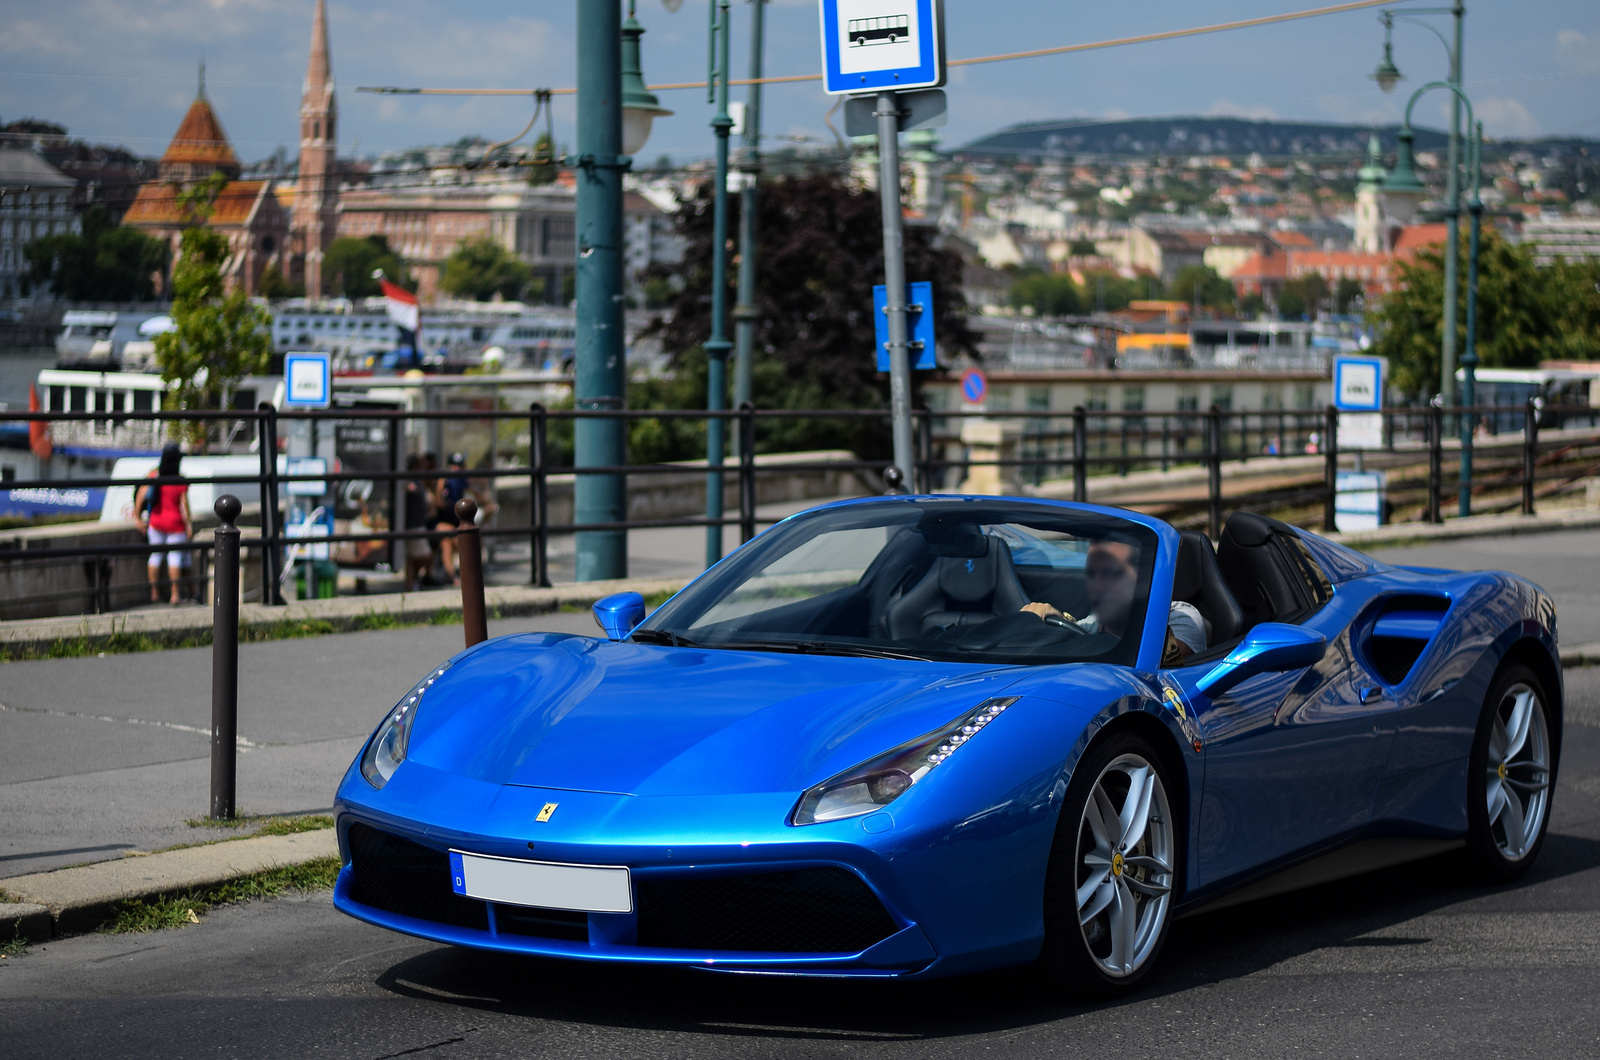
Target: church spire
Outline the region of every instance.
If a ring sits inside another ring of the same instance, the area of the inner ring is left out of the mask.
[[[308,297],[317,298],[323,295],[321,269],[323,253],[337,232],[337,111],[330,51],[325,0],[316,0],[308,64],[300,111],[300,157],[292,227],[299,274],[304,280]]]
[[[332,68],[329,48],[325,0],[316,0],[306,84],[307,92],[325,92],[332,95]]]

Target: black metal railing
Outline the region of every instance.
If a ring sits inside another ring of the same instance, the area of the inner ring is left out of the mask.
[[[155,433],[188,423],[221,424],[259,459],[253,473],[169,479],[97,477],[19,479],[0,483],[0,490],[135,487],[175,482],[252,488],[260,498],[258,531],[240,542],[261,556],[258,599],[278,603],[286,550],[301,545],[388,544],[394,554],[410,539],[440,539],[451,531],[396,527],[406,482],[455,477],[484,482],[525,479],[530,496],[526,523],[483,526],[484,539],[522,539],[530,546],[530,583],[550,585],[550,538],[590,531],[737,526],[741,544],[772,520],[757,516],[762,476],[826,471],[856,474],[864,492],[877,492],[889,459],[790,461],[764,467],[756,458],[761,426],[794,419],[887,424],[886,410],[584,410],[547,408],[434,410],[352,409],[283,412],[265,404],[256,409],[203,412],[0,412],[0,422],[150,422]],[[1519,433],[1495,434],[1508,412],[1504,406],[1398,408],[1371,415],[1360,456],[1340,453],[1341,415],[1337,410],[1125,410],[915,411],[915,490],[1028,493],[1142,509],[1219,536],[1226,509],[1270,510],[1306,525],[1336,528],[1339,471],[1359,461],[1389,475],[1382,521],[1440,521],[1464,492],[1471,509],[1534,512],[1538,499],[1600,476],[1600,432],[1594,408],[1526,403]],[[728,420],[736,433],[735,454],[721,467],[673,462],[575,466],[552,459],[551,424],[586,419],[707,421]],[[738,500],[734,514],[626,518],[611,523],[550,520],[551,476],[706,474],[708,490],[734,485]],[[292,425],[309,421],[387,424],[388,468],[337,469],[291,474],[278,471],[278,440]],[[370,483],[386,504],[391,529],[300,537],[284,526],[282,493],[297,483],[312,482],[330,492],[352,481]],[[495,424],[489,465],[462,470],[402,468],[405,426],[430,420]],[[180,550],[146,543],[57,548],[36,540],[14,548],[0,532],[0,562],[94,560]],[[525,462],[500,465],[499,423],[526,424]],[[1449,463],[1462,461],[1459,424],[1478,424],[1465,483],[1449,479]],[[198,539],[180,547],[201,558],[200,580],[212,542]],[[92,611],[111,596],[97,581]]]

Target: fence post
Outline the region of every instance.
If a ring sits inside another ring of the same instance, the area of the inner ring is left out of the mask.
[[[1161,439],[1161,458],[1160,467],[1163,474],[1169,470],[1171,418],[1164,414],[1162,418]]]
[[[277,410],[270,402],[261,402],[257,408],[261,412],[259,443],[262,483],[261,496],[263,605],[283,604],[280,588],[278,543],[280,538],[278,523],[277,432],[276,426]]]
[[[242,509],[241,501],[226,493],[215,502],[214,509],[221,522],[214,532],[215,568],[213,633],[210,816],[215,819],[231,819],[235,816],[237,738],[239,583],[239,550],[240,532],[235,522]]]
[[[456,502],[454,510],[459,522],[455,534],[460,566],[460,582],[465,643],[468,648],[487,639],[486,614],[480,532],[476,524],[477,504],[470,496]]]
[[[1214,540],[1220,539],[1222,527],[1222,477],[1221,470],[1224,422],[1222,410],[1214,404],[1208,412],[1209,440],[1207,456],[1208,478],[1208,528],[1210,537]]]
[[[916,422],[918,426],[916,471],[918,476],[913,492],[926,494],[933,492],[932,474],[933,452],[933,421],[931,409],[926,408],[916,409]]]
[[[1073,411],[1073,464],[1074,502],[1087,503],[1087,428],[1086,409],[1082,406],[1076,406]]]
[[[1429,468],[1428,477],[1428,501],[1427,522],[1435,524],[1443,523],[1442,506],[1442,474],[1444,418],[1442,407],[1436,404],[1429,406],[1428,417]]]
[[[548,553],[547,412],[542,403],[534,402],[530,407],[530,444],[529,455],[530,477],[530,512],[532,528],[530,543],[530,572],[531,584],[536,587],[551,587],[548,569]]]
[[[1537,440],[1539,407],[1536,398],[1529,397],[1525,403],[1524,412],[1522,514],[1531,516],[1535,514],[1535,491],[1537,467]]]
[[[1325,408],[1322,444],[1324,460],[1325,491],[1323,521],[1323,532],[1334,532],[1337,528],[1336,509],[1338,458],[1337,432],[1339,411],[1335,406],[1330,405]]]
[[[739,405],[739,470],[740,522],[741,544],[750,541],[755,535],[756,505],[755,440],[755,408],[751,402],[745,401]]]
[[[398,478],[389,479],[389,526],[391,531],[408,529],[404,524],[406,483]],[[388,470],[394,474],[403,471],[401,456],[401,441],[404,423],[403,411],[388,419]],[[390,559],[392,570],[403,573],[407,571],[406,541],[398,538],[389,541]]]

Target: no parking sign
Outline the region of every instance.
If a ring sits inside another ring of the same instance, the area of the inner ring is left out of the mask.
[[[962,374],[960,381],[961,394],[964,401],[969,404],[982,404],[987,396],[987,381],[985,373],[979,368],[968,368]]]

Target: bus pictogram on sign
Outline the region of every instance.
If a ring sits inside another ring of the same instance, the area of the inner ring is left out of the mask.
[[[877,44],[892,44],[905,39],[909,34],[910,19],[908,15],[901,14],[893,16],[850,20],[847,24],[847,34],[851,47],[867,46]]]

